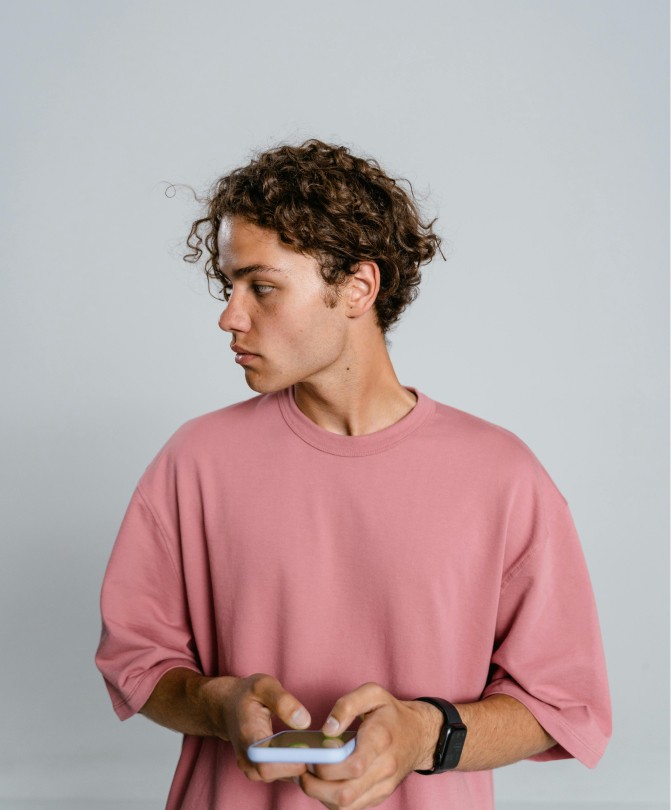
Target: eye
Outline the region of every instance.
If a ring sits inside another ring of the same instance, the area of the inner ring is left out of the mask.
[[[232,286],[230,282],[222,282],[222,290],[223,298],[226,302],[230,299],[231,294]]]
[[[266,295],[270,291],[274,289],[272,286],[268,285],[256,284],[251,285],[259,295]]]

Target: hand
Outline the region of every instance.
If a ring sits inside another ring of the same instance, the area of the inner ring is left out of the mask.
[[[250,780],[268,783],[280,779],[290,781],[306,771],[306,765],[301,763],[252,763],[247,757],[247,746],[271,735],[273,731],[271,718],[273,714],[292,729],[307,729],[311,721],[309,713],[296,698],[284,689],[276,678],[263,674],[256,674],[245,678],[237,678],[226,683],[224,694],[220,696],[223,713],[224,728],[220,735],[232,743],[236,756],[237,765]],[[216,682],[210,682],[210,689],[217,689]]]
[[[434,752],[443,719],[439,710],[430,704],[416,701],[399,701],[378,684],[369,683],[338,699],[321,731],[333,737],[347,728],[358,715],[365,715],[358,731],[355,751],[343,763],[314,766],[312,773],[306,771],[300,777],[300,785],[306,794],[318,800],[330,810],[360,810],[378,805],[388,797],[412,770],[432,768]]]

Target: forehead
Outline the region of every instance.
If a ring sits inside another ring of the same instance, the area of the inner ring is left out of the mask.
[[[252,249],[270,249],[281,246],[278,234],[273,230],[261,228],[239,217],[223,217],[217,235],[217,246],[222,259],[229,255]]]
[[[278,271],[286,274],[305,269],[318,269],[319,265],[314,258],[298,252],[281,241],[277,232],[271,229],[261,228],[239,217],[224,217],[221,222],[217,235],[220,270],[230,277],[236,277],[236,270],[244,270],[238,275],[244,275],[252,269],[260,269],[264,268]]]

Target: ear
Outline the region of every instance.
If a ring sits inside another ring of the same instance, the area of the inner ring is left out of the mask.
[[[380,272],[377,263],[373,261],[363,261],[358,263],[349,278],[346,295],[347,299],[347,316],[353,318],[362,316],[372,308],[377,297],[380,287]]]

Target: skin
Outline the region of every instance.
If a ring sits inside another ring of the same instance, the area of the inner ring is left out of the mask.
[[[416,397],[399,383],[389,357],[383,334],[377,325],[373,307],[379,288],[379,270],[375,262],[361,262],[331,309],[324,301],[330,291],[321,278],[317,261],[312,257],[299,254],[279,241],[277,234],[234,218],[222,223],[218,237],[221,270],[231,282],[228,305],[219,319],[219,327],[232,335],[232,342],[260,355],[244,368],[246,382],[255,391],[262,393],[274,392],[294,384],[296,403],[306,415],[326,430],[345,435],[361,435],[379,430],[399,420],[414,407]],[[272,266],[278,270],[258,270],[236,279],[234,271],[256,265]]]
[[[374,262],[360,262],[337,298],[319,276],[317,261],[282,244],[275,232],[262,229],[234,217],[223,222],[217,237],[222,270],[229,282],[228,303],[218,322],[222,330],[231,334],[231,342],[257,355],[243,369],[248,386],[258,393],[269,393],[294,385],[297,406],[321,428],[343,435],[362,435],[382,429],[402,419],[415,405],[415,396],[398,382],[373,310],[380,283],[379,269]],[[164,674],[141,712],[158,723],[188,735],[214,736],[232,743],[239,768],[253,781],[295,780],[304,792],[332,810],[360,810],[380,804],[412,770],[431,768],[443,715],[429,703],[399,700],[378,683],[363,684],[340,698],[323,721],[323,733],[334,736],[362,716],[355,752],[342,763],[315,766],[310,773],[304,764],[252,763],[245,756],[248,745],[273,733],[272,716],[297,729],[312,727],[312,721],[306,707],[271,675],[259,673],[244,677],[207,677],[180,667]],[[469,731],[458,770],[492,769],[542,752],[556,744],[521,703],[502,694],[478,702],[456,706]],[[253,271],[240,274],[240,269],[252,267]]]

